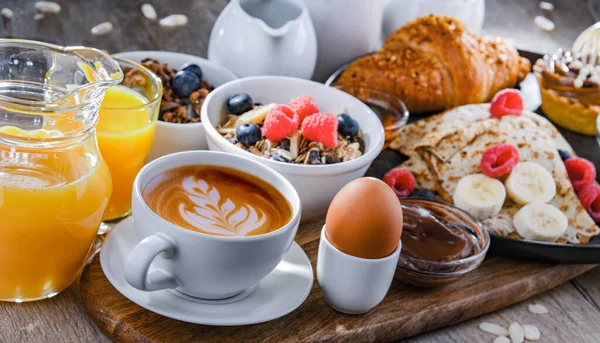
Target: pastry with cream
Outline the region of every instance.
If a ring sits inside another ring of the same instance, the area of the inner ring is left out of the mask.
[[[600,58],[591,58],[560,50],[551,56],[547,55],[537,61],[533,69],[539,83],[542,97],[542,109],[547,116],[558,125],[583,134],[596,135],[596,118],[600,110],[600,63]]]

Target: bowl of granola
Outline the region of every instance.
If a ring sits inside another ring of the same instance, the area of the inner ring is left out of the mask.
[[[147,158],[148,162],[164,155],[182,151],[195,150],[208,150],[204,129],[200,119],[200,109],[205,98],[214,88],[238,78],[233,73],[201,57],[173,52],[159,51],[132,51],[119,53],[115,55],[139,62],[156,74],[161,80],[163,84],[163,95],[159,117],[156,127],[153,145]]]
[[[261,76],[235,80],[217,88],[206,97],[201,109],[201,120],[205,125],[207,142],[210,150],[221,151],[248,157],[266,165],[280,173],[294,185],[301,198],[303,220],[319,218],[324,214],[336,193],[347,183],[362,176],[382,149],[384,142],[384,129],[376,114],[361,101],[342,91],[322,84],[297,78],[274,76]]]

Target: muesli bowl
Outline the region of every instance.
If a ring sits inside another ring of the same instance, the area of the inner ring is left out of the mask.
[[[182,151],[197,150],[208,150],[202,122],[184,123],[176,123],[159,120],[156,125],[153,144],[147,158],[148,162],[165,155]],[[126,58],[137,62],[141,62],[145,59],[150,58],[158,61],[161,63],[167,63],[170,67],[178,70],[187,64],[195,64],[201,67],[204,75],[203,80],[212,86],[216,87],[237,78],[233,73],[201,57],[173,52],[163,51],[131,51],[114,54],[116,56]]]
[[[345,184],[364,175],[373,161],[381,151],[384,143],[384,129],[377,115],[364,103],[343,91],[314,82],[296,78],[273,76],[261,76],[235,80],[221,86],[212,91],[205,100],[201,109],[201,120],[205,125],[206,136],[209,149],[245,156],[268,166],[286,177],[298,191],[302,204],[302,220],[317,219],[324,215],[333,197]],[[254,102],[265,104],[273,103],[286,104],[292,99],[302,95],[309,95],[319,107],[320,112],[340,113],[342,110],[358,122],[364,142],[364,151],[360,156],[352,160],[331,164],[310,165],[281,162],[259,156],[233,144],[224,137],[216,128],[228,122],[227,100],[238,93],[247,93],[251,95]]]

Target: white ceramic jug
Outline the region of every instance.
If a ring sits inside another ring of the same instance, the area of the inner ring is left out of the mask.
[[[312,77],[316,62],[317,54],[317,46],[314,28],[307,7],[301,0],[231,0],[218,18],[211,32],[208,53],[209,60],[216,62],[241,77],[264,75],[276,75],[297,77],[308,79]]]
[[[313,78],[318,81],[324,81],[336,70],[344,64],[359,56],[378,50],[380,37],[382,14],[384,0],[303,0],[307,5],[317,33],[318,53],[316,70]]]

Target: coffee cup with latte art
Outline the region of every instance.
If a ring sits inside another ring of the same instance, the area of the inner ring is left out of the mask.
[[[151,162],[140,171],[133,185],[132,212],[135,230],[140,241],[130,254],[125,264],[125,278],[130,285],[142,291],[153,291],[165,289],[174,289],[190,296],[206,299],[220,299],[233,296],[256,284],[273,270],[282,259],[293,241],[300,221],[301,205],[297,192],[287,180],[271,169],[244,157],[216,152],[202,151],[190,151],[165,156]]]

